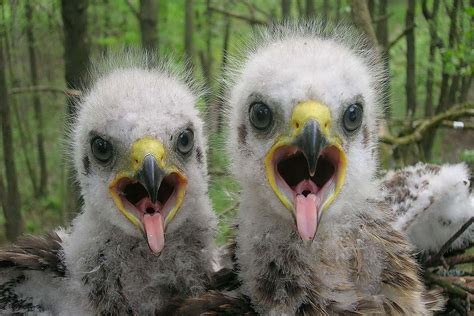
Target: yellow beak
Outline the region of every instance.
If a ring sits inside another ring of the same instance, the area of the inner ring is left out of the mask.
[[[346,155],[342,147],[340,137],[331,133],[331,126],[332,124],[331,113],[328,107],[320,103],[313,101],[307,101],[298,104],[293,110],[288,133],[280,136],[268,152],[265,158],[265,166],[267,179],[271,187],[284,206],[294,214],[295,208],[295,197],[294,189],[283,178],[278,169],[278,164],[282,161],[298,153],[303,154],[306,159],[308,173],[310,178],[318,177],[318,162],[321,155],[328,156],[335,166],[335,171],[334,178],[335,184],[333,193],[326,198],[321,208],[323,211],[327,210],[340,192],[345,180],[347,161]]]
[[[170,223],[177,213],[184,199],[187,185],[187,179],[184,175],[177,167],[167,164],[167,156],[164,146],[158,141],[150,137],[146,137],[136,141],[131,148],[131,153],[128,167],[120,172],[109,185],[109,191],[119,211],[135,226],[139,228],[144,232],[144,226],[142,222],[143,215],[127,198],[125,193],[127,185],[132,185],[141,184],[148,194],[152,204],[155,204],[160,198],[159,194],[164,182],[172,182],[174,190],[167,203],[161,206],[165,216],[164,224],[165,228]]]

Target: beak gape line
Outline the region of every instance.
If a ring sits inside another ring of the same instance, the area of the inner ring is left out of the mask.
[[[147,137],[134,142],[131,151],[130,168],[119,173],[109,185],[109,190],[117,207],[126,218],[143,232],[150,248],[154,254],[158,254],[162,251],[164,244],[166,227],[176,214],[183,201],[187,184],[187,179],[175,166],[166,166],[165,159],[165,150],[163,145],[155,139]]]
[[[309,101],[298,104],[293,111],[289,134],[280,137],[266,155],[265,164],[268,180],[273,190],[283,204],[291,213],[296,222],[296,227],[300,236],[304,240],[313,240],[315,236],[322,214],[334,200],[339,193],[345,180],[345,173],[347,161],[339,138],[330,134],[331,118],[329,109],[321,104],[313,101]]]

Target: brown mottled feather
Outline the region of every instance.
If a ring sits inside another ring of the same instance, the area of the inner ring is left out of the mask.
[[[337,301],[333,301],[318,291],[319,284],[317,278],[312,278],[312,288],[305,288],[307,301],[296,310],[296,315],[329,315],[341,313],[351,315],[385,314],[390,315],[413,314],[415,306],[424,305],[429,313],[442,311],[445,302],[439,291],[426,291],[419,277],[418,267],[412,255],[412,249],[403,236],[390,225],[388,221],[383,221],[372,217],[366,214],[359,214],[365,224],[362,228],[366,237],[366,241],[384,250],[381,255],[385,256],[385,266],[381,273],[381,292],[372,296],[359,292],[360,297],[351,310],[343,309]],[[233,268],[225,268],[215,273],[212,284],[213,290],[198,297],[175,302],[166,308],[167,314],[180,315],[220,315],[255,314],[249,299],[241,294],[231,294],[218,291],[233,290],[239,291],[240,281],[238,277],[238,267],[235,260],[235,244],[233,241],[227,249],[228,256],[233,259]],[[348,247],[353,248],[353,259],[348,267],[350,270],[348,282],[335,284],[332,293],[350,293],[356,290],[356,284],[362,280],[370,278],[371,269],[366,266],[366,253],[354,243],[358,239],[359,233],[356,229],[346,240]],[[272,298],[272,290],[269,281],[273,277],[268,277],[267,281],[263,280],[262,297]],[[298,261],[288,252],[289,259],[294,268]],[[330,267],[334,262],[322,262],[321,269]]]
[[[424,292],[422,296],[428,310],[434,312],[440,312],[444,310],[445,310],[446,303],[447,301],[443,294],[442,290],[438,289],[431,289],[431,290]]]
[[[2,249],[0,249],[0,267],[11,267],[20,269],[37,270],[43,271],[48,270],[60,276],[65,276],[65,266],[63,260],[63,252],[61,244],[62,240],[54,231],[41,236],[31,236],[31,235],[20,237],[15,244]]]
[[[249,301],[249,300],[242,296],[238,296],[228,293],[213,291],[209,291],[197,297],[189,298],[182,300],[177,300],[173,302],[160,311],[160,314],[165,315],[257,315],[253,310]]]

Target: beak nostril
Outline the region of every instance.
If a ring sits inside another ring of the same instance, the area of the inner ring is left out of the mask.
[[[296,128],[299,128],[299,123],[297,121],[295,124]]]

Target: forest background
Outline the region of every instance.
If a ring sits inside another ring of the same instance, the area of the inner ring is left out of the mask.
[[[204,84],[211,95],[226,95],[221,79],[229,55],[234,52],[237,44],[250,36],[255,29],[273,22],[288,19],[314,19],[317,15],[325,23],[343,20],[354,23],[378,48],[386,60],[385,65],[390,74],[387,84],[386,123],[380,132],[382,143],[380,151],[384,170],[422,161],[437,163],[465,161],[472,168],[474,164],[474,91],[473,84],[474,44],[473,34],[474,0],[334,0],[228,0],[179,0],[175,1],[155,0],[0,0],[0,209],[0,243],[14,239],[21,233],[37,233],[50,230],[59,225],[67,226],[78,210],[77,189],[70,182],[69,162],[65,157],[65,137],[69,114],[74,113],[74,99],[80,97],[80,81],[90,59],[122,47],[140,47],[157,50],[160,55],[169,55],[179,60],[186,60],[196,79]],[[232,233],[229,226],[235,216],[239,188],[227,170],[228,159],[221,149],[226,136],[222,99],[207,96],[198,104],[207,115],[210,140],[209,160],[211,181],[209,192],[220,221],[219,242],[224,242]]]

